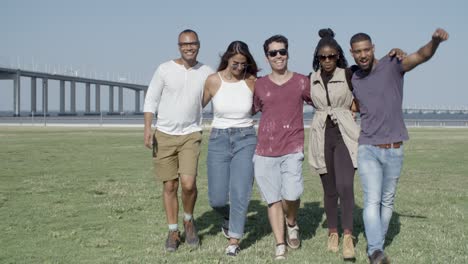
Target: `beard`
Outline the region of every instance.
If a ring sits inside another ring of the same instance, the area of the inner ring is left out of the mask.
[[[364,67],[363,67],[358,63],[357,63],[359,66],[362,72],[366,74],[365,75],[369,74],[371,71],[375,62],[375,57],[373,57],[369,59],[369,63]]]

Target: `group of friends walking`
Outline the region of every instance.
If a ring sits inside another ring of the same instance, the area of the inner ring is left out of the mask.
[[[220,216],[220,231],[228,240],[225,253],[233,257],[240,253],[240,240],[243,236],[247,212],[254,181],[267,205],[268,217],[275,241],[274,259],[286,259],[287,251],[299,248],[301,244],[297,215],[304,187],[302,171],[304,156],[304,134],[303,111],[304,103],[312,105],[316,110],[310,127],[308,153],[308,163],[320,176],[324,192],[324,205],[328,228],[327,250],[338,253],[341,240],[343,259],[355,259],[353,238],[354,176],[357,167],[362,186],[364,201],[363,217],[367,242],[367,254],[371,263],[389,263],[389,257],[384,252],[385,237],[392,214],[397,184],[403,163],[403,142],[409,139],[402,115],[403,83],[405,73],[433,57],[440,43],[448,39],[448,33],[442,29],[436,29],[428,43],[415,52],[407,55],[401,49],[393,49],[381,59],[374,58],[375,49],[370,36],[364,33],[357,33],[350,39],[350,51],[357,65],[349,67],[342,48],[334,38],[335,33],[330,29],[319,30],[320,38],[312,59],[313,73],[307,76],[288,70],[288,39],[280,34],[266,39],[262,48],[272,72],[262,77],[257,76],[259,70],[247,44],[241,41],[232,41],[222,56],[216,71],[198,61],[197,57],[201,44],[197,33],[187,28],[178,35],[180,57],[159,65],[148,87],[144,105],[144,144],[152,149],[156,177],[163,184],[163,201],[169,230],[165,245],[166,251],[176,251],[183,236],[186,244],[197,247],[200,243],[193,215],[197,196],[196,180],[202,137],[202,110],[211,100],[214,114],[208,145],[207,167],[209,204]],[[184,235],[180,234],[178,224],[178,191],[180,184],[181,190]],[[341,225],[344,234],[341,239],[338,232],[338,212],[341,208]],[[252,118],[257,112],[261,112],[257,132]],[[355,121],[355,112],[360,114],[360,127]],[[157,112],[155,132],[151,127]]]

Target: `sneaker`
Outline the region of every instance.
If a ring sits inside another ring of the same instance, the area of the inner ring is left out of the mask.
[[[166,240],[165,247],[166,251],[171,252],[175,252],[180,244],[180,234],[178,230],[172,231],[170,230],[168,234],[168,236]]]
[[[355,238],[350,234],[345,234],[343,238],[343,258],[346,260],[351,259],[349,260],[355,259],[355,253],[353,239]]]
[[[338,245],[339,243],[339,238],[338,233],[330,233],[328,237],[328,241],[327,250],[335,253],[339,251]]]
[[[289,247],[293,249],[296,249],[300,247],[301,242],[299,238],[299,228],[297,224],[295,226],[291,227],[287,224],[287,220],[286,223],[286,230],[286,241]]]
[[[369,258],[370,264],[390,264],[390,261],[386,255],[380,250],[377,250],[373,252],[371,256],[369,256]]]
[[[226,255],[231,256],[237,256],[239,254],[240,250],[240,249],[239,245],[235,244],[230,244],[226,249],[225,251]]]
[[[185,241],[187,244],[193,247],[198,247],[199,245],[199,238],[197,232],[197,230],[194,223],[193,218],[189,221],[184,221]]]
[[[276,245],[275,256],[275,260],[282,260],[286,259],[286,246],[283,242],[283,244],[280,244]]]
[[[224,219],[223,223],[221,227],[222,234],[228,239],[230,239],[229,232],[229,221],[228,219]]]

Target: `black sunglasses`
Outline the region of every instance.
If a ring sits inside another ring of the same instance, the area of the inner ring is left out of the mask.
[[[320,61],[324,61],[328,59],[330,60],[338,58],[337,57],[337,55],[335,54],[330,54],[328,55],[317,55],[317,56]]]
[[[272,50],[267,52],[268,56],[271,57],[276,57],[278,53],[282,56],[284,56],[288,54],[288,53],[287,49],[281,49],[277,50]]]

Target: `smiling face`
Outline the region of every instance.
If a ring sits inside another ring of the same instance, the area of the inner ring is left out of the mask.
[[[317,54],[317,55],[322,71],[329,73],[332,73],[336,69],[338,57],[339,56],[337,50],[328,46],[325,46],[321,48]]]
[[[351,46],[351,50],[350,50],[355,61],[358,66],[364,71],[370,71],[372,68],[374,61],[375,57],[374,56],[374,46],[371,41],[367,40],[363,40],[363,41],[354,42]]]
[[[287,70],[288,56],[287,50],[285,44],[286,43],[278,42],[273,42],[268,45],[267,58],[268,61],[272,69],[272,71],[280,72],[285,71]]]
[[[179,37],[178,41],[179,49],[181,55],[181,59],[187,63],[188,65],[192,65],[196,61],[200,45],[199,41],[195,33],[190,32],[186,32],[188,33],[182,33]]]

